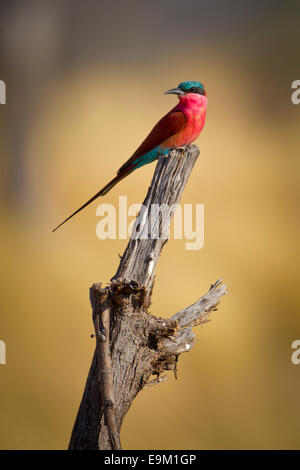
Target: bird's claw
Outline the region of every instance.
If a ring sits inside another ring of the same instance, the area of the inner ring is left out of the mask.
[[[176,147],[172,148],[172,150],[181,151],[179,152],[184,153],[186,149],[186,146],[178,146],[180,147]]]

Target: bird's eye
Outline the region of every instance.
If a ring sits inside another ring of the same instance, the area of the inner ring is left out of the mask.
[[[190,92],[193,93],[197,92],[196,91],[196,89],[197,88],[194,87],[190,88]]]

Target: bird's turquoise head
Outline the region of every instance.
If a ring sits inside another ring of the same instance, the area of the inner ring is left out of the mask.
[[[167,94],[175,94],[179,96],[181,95],[185,95],[190,93],[203,95],[206,96],[206,92],[204,87],[203,84],[197,81],[185,81],[181,83],[180,83],[177,88],[174,88],[169,90],[164,93]]]

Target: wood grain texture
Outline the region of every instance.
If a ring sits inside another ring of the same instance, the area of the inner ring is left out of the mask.
[[[116,274],[112,280],[134,280],[146,287],[147,295],[150,297],[155,275],[155,270],[161,251],[167,240],[165,237],[168,231],[173,214],[183,192],[191,172],[199,154],[198,147],[194,146],[187,146],[183,149],[172,150],[167,157],[160,157],[149,189],[141,211],[134,225],[133,233],[139,233],[139,239],[131,238],[122,258]],[[166,207],[166,213],[169,209],[169,218],[167,213],[164,221],[162,215],[157,218],[151,218],[151,210],[157,209],[157,205]],[[158,239],[152,239],[155,235]]]
[[[166,379],[165,371],[173,370],[176,375],[178,355],[189,350],[195,345],[193,327],[207,322],[209,314],[216,308],[221,298],[226,292],[226,287],[218,281],[195,303],[167,319],[157,318],[149,313],[149,308],[157,263],[163,247],[167,241],[166,237],[176,205],[179,201],[199,153],[197,146],[188,146],[183,149],[172,150],[167,157],[160,157],[154,175],[141,211],[136,221],[132,236],[122,258],[118,269],[109,286],[104,288],[99,284],[94,284],[90,290],[90,295],[97,341],[94,355],[68,449],[111,449],[119,445],[119,434],[124,417],[137,394],[146,386],[158,384]],[[153,204],[168,205],[170,217],[164,217],[160,214],[151,222],[151,208]],[[109,341],[109,349],[101,355],[101,336],[104,332],[104,339]],[[107,415],[107,396],[112,401],[110,424]],[[102,312],[109,323],[109,338],[106,328],[101,325]],[[139,237],[135,238],[135,233],[139,233]],[[100,323],[95,322],[96,317]]]

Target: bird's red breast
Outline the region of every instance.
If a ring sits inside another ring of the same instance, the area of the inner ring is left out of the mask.
[[[164,142],[163,143],[163,147],[172,147],[183,146],[191,143],[198,137],[201,132],[205,122],[207,102],[206,96],[192,93],[180,96],[178,105],[169,112],[181,112],[185,118],[185,124],[179,131]]]
[[[130,158],[122,166],[119,170],[118,174],[130,168],[134,169],[134,163],[140,158],[142,162],[142,158],[154,149],[168,150],[175,147],[180,147],[191,143],[198,137],[204,125],[205,120],[207,100],[206,96],[193,93],[190,93],[185,95],[181,95],[179,99],[179,103],[168,113],[164,117],[159,120],[150,133]],[[144,162],[149,164],[149,161]]]

